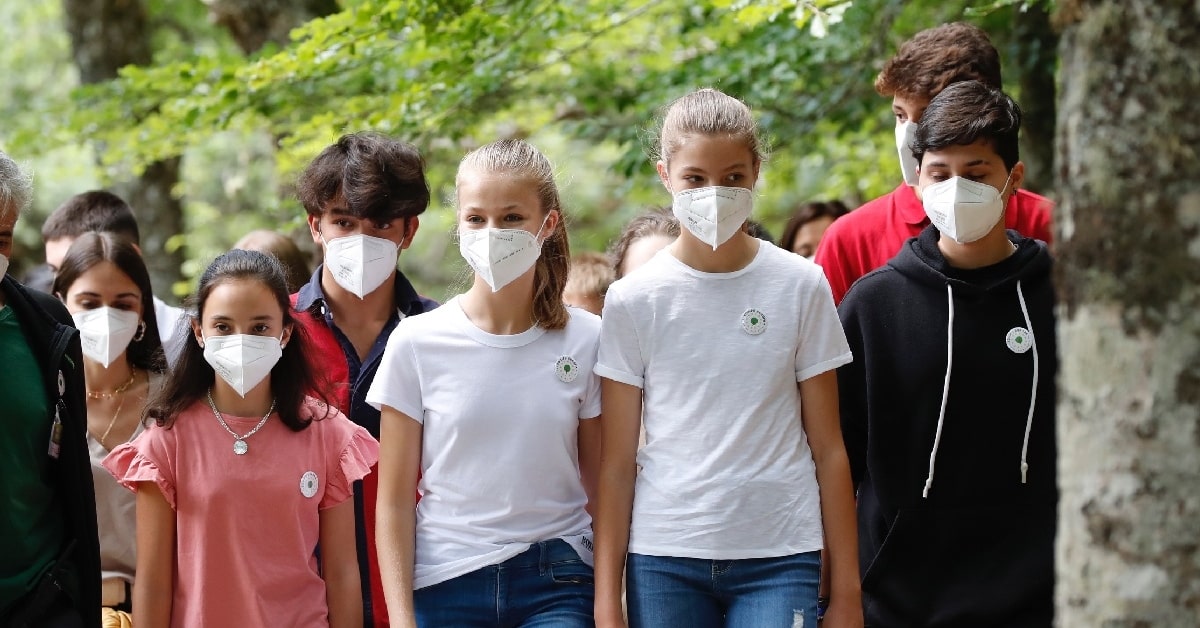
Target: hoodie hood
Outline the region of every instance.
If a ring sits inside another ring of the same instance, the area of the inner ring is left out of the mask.
[[[1006,340],[1012,352],[1029,354],[1031,362],[1031,385],[1019,466],[1022,485],[1026,483],[1028,471],[1027,454],[1036,403],[1040,372],[1039,358],[1031,320],[1021,282],[1022,278],[1045,273],[1052,262],[1044,246],[1013,231],[1007,231],[1009,240],[1017,247],[1014,253],[1001,262],[982,268],[966,270],[954,268],[948,264],[937,245],[940,234],[935,227],[929,226],[918,236],[907,241],[901,251],[888,265],[919,283],[940,289],[944,286],[947,308],[946,348],[947,356],[943,388],[935,435],[929,456],[928,473],[921,495],[927,499],[933,486],[937,455],[943,431],[953,378],[955,293],[968,298],[990,294],[996,298],[1004,298],[1007,291],[1018,301],[1024,320],[1024,327],[1013,327]]]
[[[889,266],[918,282],[942,289],[947,284],[951,285],[955,293],[964,296],[975,295],[1002,290],[1011,290],[1019,280],[1026,277],[1044,274],[1051,266],[1051,259],[1044,245],[1037,241],[1023,236],[1012,230],[1007,230],[1008,239],[1018,248],[1013,254],[999,263],[976,269],[960,269],[951,267],[938,248],[939,231],[931,225],[926,227],[919,235],[906,241],[897,255],[888,262]]]

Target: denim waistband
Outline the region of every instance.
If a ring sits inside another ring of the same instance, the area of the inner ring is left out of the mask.
[[[581,559],[572,547],[564,541],[558,538],[534,543],[525,551],[501,563],[499,567],[503,568],[544,567],[551,564]]]

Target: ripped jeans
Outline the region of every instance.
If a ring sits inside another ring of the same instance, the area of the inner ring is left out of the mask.
[[[629,554],[626,567],[628,615],[630,628],[688,627],[693,628],[815,628],[820,564],[819,551],[774,558],[726,560],[684,558]]]

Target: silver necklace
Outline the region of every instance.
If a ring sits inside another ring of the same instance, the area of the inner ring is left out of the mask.
[[[214,415],[225,430],[235,438],[233,449],[234,453],[239,456],[247,454],[248,446],[246,439],[258,432],[265,424],[275,409],[276,401],[273,397],[270,407],[267,412],[256,426],[252,430],[245,434],[240,436],[236,433],[228,426],[219,410],[218,410],[212,397],[210,388],[207,394],[207,400]]]

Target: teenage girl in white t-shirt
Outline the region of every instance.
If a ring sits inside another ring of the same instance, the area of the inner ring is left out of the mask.
[[[703,89],[678,99],[665,111],[657,169],[683,228],[681,235],[636,272],[614,283],[607,294],[596,371],[603,379],[603,434],[596,533],[596,625],[622,627],[621,574],[626,568],[629,622],[632,627],[686,626],[690,628],[815,626],[821,543],[826,542],[832,569],[830,606],[824,626],[862,626],[852,487],[839,425],[835,368],[852,359],[822,272],[815,264],[743,233],[762,159],[755,123],[747,105],[714,89]],[[638,450],[639,427],[645,426],[646,444]]]
[[[541,153],[524,141],[504,140],[481,147],[464,157],[455,180],[460,251],[476,273],[470,290],[431,312],[404,320],[393,332],[367,400],[382,410],[376,543],[392,626],[592,626],[593,592],[590,518],[586,509],[599,457],[599,379],[592,373],[599,335],[599,317],[561,303],[569,264],[567,236],[551,165]],[[421,496],[415,505],[414,485]]]

